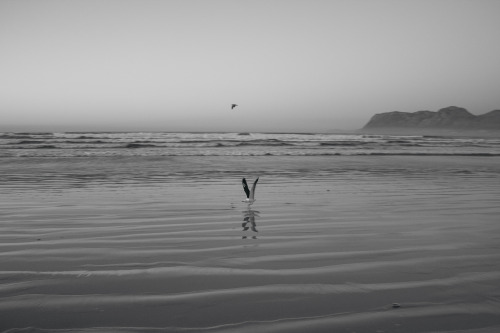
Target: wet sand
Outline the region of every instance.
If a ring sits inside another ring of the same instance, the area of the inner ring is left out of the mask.
[[[232,162],[219,156],[210,160],[210,167],[190,161],[185,167],[194,169],[192,178],[160,179],[152,183],[130,182],[117,185],[82,181],[80,186],[21,184],[2,190],[0,206],[0,332],[199,332],[448,332],[487,333],[500,331],[500,207],[499,159],[393,158],[378,159],[320,158],[294,159],[267,157],[241,159]],[[250,169],[258,167],[261,175],[254,206],[245,205],[239,176],[210,171],[228,164],[227,169],[238,170],[251,181],[255,178]],[[71,166],[63,165],[59,172],[70,172]]]

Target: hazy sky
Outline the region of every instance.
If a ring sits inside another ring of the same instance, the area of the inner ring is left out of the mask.
[[[87,130],[168,130],[277,131],[318,131],[361,128],[374,113],[397,110],[402,111],[435,110],[452,105],[464,107],[476,115],[500,108],[500,0],[281,0],[0,0],[0,130],[18,129]],[[240,105],[233,110],[229,109],[232,102]]]

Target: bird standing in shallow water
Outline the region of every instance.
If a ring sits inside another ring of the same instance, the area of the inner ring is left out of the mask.
[[[247,202],[250,206],[255,200],[255,191],[257,183],[259,179],[258,177],[253,184],[252,188],[250,190],[248,186],[245,178],[243,178],[242,181],[243,188],[246,194],[247,198],[244,202]]]

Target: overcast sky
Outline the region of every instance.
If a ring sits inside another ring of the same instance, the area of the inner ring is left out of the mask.
[[[398,110],[402,111],[435,110],[452,105],[464,107],[476,115],[500,108],[500,0],[281,0],[0,0],[0,130],[19,129],[85,130],[232,131],[319,131],[362,128],[374,113]],[[231,102],[240,105],[231,111]]]

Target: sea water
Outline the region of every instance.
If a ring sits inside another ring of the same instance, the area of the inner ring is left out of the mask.
[[[0,143],[0,331],[75,329],[86,331],[270,331],[357,331],[444,332],[467,328],[497,330],[500,324],[500,219],[500,142],[497,138],[375,135],[220,133],[2,133]],[[250,182],[260,176],[254,205],[246,205],[241,184],[243,176]]]

